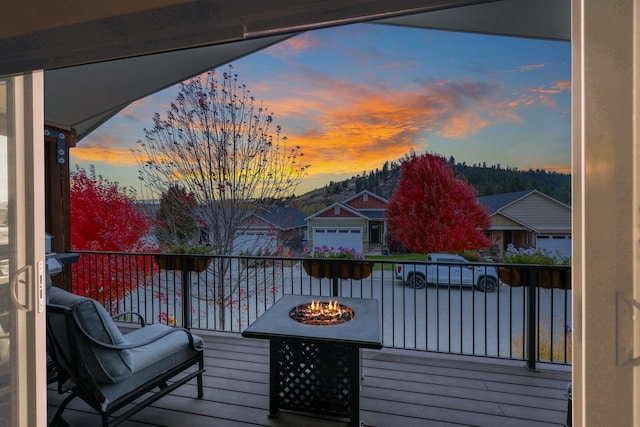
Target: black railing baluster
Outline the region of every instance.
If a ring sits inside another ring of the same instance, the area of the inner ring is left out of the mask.
[[[554,350],[554,339],[553,341],[554,333],[554,324],[553,320],[554,310],[554,292],[552,288],[550,296],[550,314],[551,318],[550,325],[550,337],[552,337],[550,340],[550,356],[551,362],[554,362],[555,353]]]
[[[191,307],[192,300],[191,295],[191,267],[189,264],[192,262],[189,257],[185,255],[181,255],[181,264],[182,268],[181,273],[182,295],[182,326],[186,329],[190,329],[192,324]]]
[[[529,269],[528,279],[528,283],[525,282],[526,289],[528,290],[527,295],[528,298],[526,316],[527,321],[526,330],[527,356],[526,365],[528,369],[534,371],[536,368],[536,319],[536,293],[539,274],[539,269],[536,267]]]
[[[339,262],[334,260],[330,261],[332,280],[332,287],[331,296],[335,297],[340,296],[339,285],[339,280],[340,266]]]
[[[513,332],[513,287],[509,286],[509,299],[511,302],[511,304],[509,304],[509,335],[509,343],[514,343]],[[513,358],[514,345],[509,345],[509,359]]]
[[[564,292],[563,317],[565,323],[563,328],[563,336],[564,344],[562,349],[563,355],[562,363],[572,363],[572,330],[571,317],[567,313],[567,305],[568,301],[567,292]]]
[[[501,314],[500,305],[500,295],[501,297],[500,288],[500,284],[499,279],[496,285],[496,332],[497,352],[497,356],[500,357],[500,346],[501,348],[500,341],[500,317],[501,319],[500,312]],[[485,265],[485,274],[487,274],[487,268]],[[486,312],[486,301],[485,303],[485,314]]]

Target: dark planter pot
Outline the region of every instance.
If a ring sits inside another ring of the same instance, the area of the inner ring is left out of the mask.
[[[523,269],[516,267],[497,267],[498,274],[500,281],[506,284],[514,287],[518,287],[523,285]]]
[[[367,278],[371,275],[373,266],[373,262],[362,261],[355,263],[340,263],[340,277],[343,279],[348,279],[361,280]]]
[[[344,279],[349,279],[360,280],[370,277],[374,263],[366,261],[348,262],[342,262],[338,260],[318,259],[308,259],[303,261],[303,268],[308,275],[315,278],[333,278],[332,265],[335,265],[337,277]]]
[[[159,268],[167,270],[186,270],[199,273],[205,271],[212,261],[213,257],[174,255],[154,255],[154,258]]]
[[[571,269],[549,268],[543,268],[545,267],[539,269],[538,286],[542,288],[546,288],[571,289]],[[527,279],[528,269],[520,267],[509,267],[504,266],[500,267],[497,267],[499,277],[502,282],[508,285],[515,287],[523,286],[526,282]]]
[[[303,267],[306,273],[310,276],[316,278],[332,278],[331,265],[328,261],[320,259],[311,259],[309,260],[303,260]]]

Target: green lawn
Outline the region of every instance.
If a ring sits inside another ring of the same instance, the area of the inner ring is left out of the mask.
[[[366,255],[365,259],[373,261],[377,260],[392,261],[426,261],[426,254],[409,253],[407,254],[379,255]],[[378,263],[374,265],[374,271],[379,271],[383,269],[386,271],[392,271],[394,267],[392,263]]]

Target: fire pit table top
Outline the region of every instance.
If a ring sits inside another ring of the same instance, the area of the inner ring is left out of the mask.
[[[382,348],[382,342],[380,329],[378,301],[374,299],[288,295],[284,295],[270,308],[255,321],[242,333],[243,337],[265,339],[311,339],[317,341],[329,341],[355,345],[359,347],[378,349]],[[318,301],[322,302],[335,301],[354,310],[354,318],[347,322],[331,325],[312,325],[301,323],[291,318],[289,314],[294,307],[309,303],[312,301]]]

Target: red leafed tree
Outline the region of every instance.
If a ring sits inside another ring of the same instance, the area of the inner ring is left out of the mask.
[[[482,232],[490,227],[490,217],[485,208],[477,203],[477,191],[465,180],[456,178],[444,159],[431,154],[417,155],[412,152],[403,159],[401,167],[401,175],[399,187],[389,200],[386,212],[389,233],[411,251],[420,253],[439,252],[459,252],[470,249],[477,249],[489,246],[491,242]]]
[[[84,168],[77,167],[70,175],[71,247],[76,250],[124,252],[136,252],[150,249],[144,242],[144,237],[148,235],[151,224],[141,209],[136,205],[134,192],[95,174],[95,169],[91,166],[88,173]],[[118,308],[113,305],[116,298],[128,294],[138,283],[140,279],[146,277],[153,272],[154,264],[150,257],[117,255],[113,254],[93,254],[81,253],[78,263],[73,265],[73,293],[92,297],[114,311]]]

